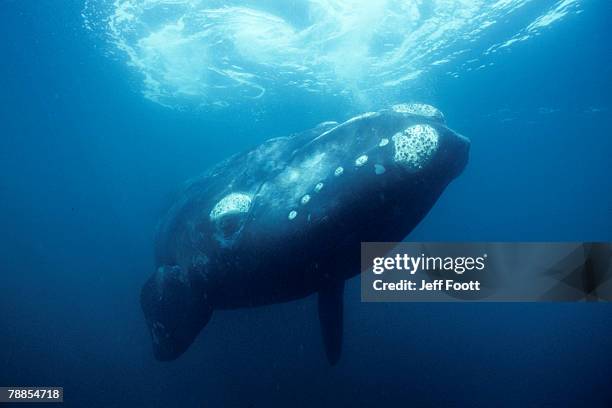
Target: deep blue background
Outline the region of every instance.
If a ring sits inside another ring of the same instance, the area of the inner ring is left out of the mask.
[[[313,298],[273,307],[217,313],[185,357],[168,364],[154,362],[138,301],[139,288],[152,270],[152,238],[156,221],[180,183],[228,155],[271,137],[308,128],[323,120],[348,118],[360,109],[337,101],[299,99],[291,95],[265,106],[214,114],[166,109],[141,98],[137,76],[119,61],[105,56],[104,43],[82,28],[80,2],[0,1],[0,311],[0,385],[64,385],[67,406],[108,407],[147,406],[349,406],[403,406],[449,402],[488,406],[543,405],[612,406],[612,306],[605,304],[361,304],[357,278],[349,283],[346,295],[345,340],[342,362],[330,369],[324,358]],[[495,66],[451,78],[441,70],[423,78],[423,86],[405,97],[433,103],[445,112],[450,126],[472,139],[471,162],[463,175],[451,185],[429,215],[409,238],[416,240],[612,240],[612,102],[612,49],[609,43],[612,8],[607,0],[585,2],[584,13],[567,19],[544,34],[494,57]]]

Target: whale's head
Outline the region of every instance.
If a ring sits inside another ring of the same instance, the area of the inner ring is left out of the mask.
[[[412,103],[394,105],[390,108],[382,111],[362,114],[340,125],[336,131],[336,143],[345,146],[344,162],[349,162],[354,158],[352,169],[359,171],[364,167],[375,175],[371,184],[377,191],[405,191],[406,184],[423,183],[428,180],[430,186],[447,183],[459,175],[467,164],[470,146],[470,141],[447,127],[442,113],[436,108],[428,104]],[[369,178],[370,175],[359,172],[355,176]]]
[[[392,159],[394,164],[412,173],[417,173],[423,170],[433,170],[452,179],[462,172],[468,161],[470,142],[467,138],[455,132],[447,127],[442,113],[435,107],[425,104],[399,104],[394,106],[389,110],[408,126],[395,133],[390,139],[393,144]]]
[[[319,127],[318,134],[301,142],[292,152],[290,159],[283,169],[265,182],[252,198],[245,233],[254,239],[256,235],[284,239],[309,232],[316,238],[333,232],[334,236],[353,237],[352,241],[379,240],[402,240],[431,208],[447,185],[462,172],[468,161],[470,146],[469,140],[448,128],[441,112],[432,106],[423,104],[399,104],[380,111],[361,114],[341,123],[326,123]]]
[[[403,239],[425,215],[437,200],[446,186],[463,171],[468,161],[470,141],[446,126],[444,115],[434,106],[417,103],[395,105],[379,112],[362,114],[342,124],[320,139],[330,137],[330,143],[341,147],[342,153],[338,155],[343,171],[336,188],[339,193],[349,193],[341,202],[342,212],[364,217],[364,228],[360,239],[395,240]]]

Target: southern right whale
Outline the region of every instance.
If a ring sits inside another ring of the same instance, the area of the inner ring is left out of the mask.
[[[317,293],[320,325],[327,357],[333,365],[339,360],[341,349],[344,281],[360,273],[360,243],[366,241],[400,241],[421,221],[450,182],[461,173],[468,160],[470,141],[447,128],[440,111],[428,104],[400,104],[381,111],[365,113],[341,123],[327,122],[301,134],[271,139],[251,150],[234,156],[215,166],[206,174],[187,183],[180,197],[159,224],[156,240],[156,270],[142,288],[141,303],[153,343],[154,355],[160,360],[173,360],[185,351],[209,320],[214,310],[248,307],[291,301]]]

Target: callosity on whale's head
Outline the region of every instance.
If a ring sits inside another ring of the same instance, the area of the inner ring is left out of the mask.
[[[162,360],[173,359],[185,351],[212,314],[213,309],[253,306],[287,301],[319,292],[320,317],[330,361],[336,361],[339,354],[339,332],[335,330],[338,313],[337,293],[342,293],[340,283],[359,272],[359,243],[366,241],[399,241],[409,234],[431,208],[447,185],[462,171],[468,160],[470,142],[447,127],[441,112],[429,104],[397,104],[381,111],[361,114],[342,123],[325,122],[308,131],[287,137],[271,139],[249,151],[232,157],[216,166],[204,176],[191,181],[159,225],[156,246],[157,270],[142,289],[141,302],[154,344],[155,355]]]
[[[252,216],[242,235],[246,237],[260,236],[256,241],[268,245],[288,240],[295,236],[315,238],[319,244],[339,245],[370,240],[402,240],[430,208],[446,185],[462,171],[467,162],[470,144],[469,140],[447,128],[441,112],[430,105],[418,104],[400,104],[382,111],[365,113],[336,125],[307,141],[293,152],[283,169],[262,183],[249,210]],[[300,251],[306,247],[300,243]]]

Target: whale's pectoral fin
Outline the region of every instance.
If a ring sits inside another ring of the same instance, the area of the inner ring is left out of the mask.
[[[330,364],[334,365],[338,362],[341,353],[343,329],[343,302],[344,280],[327,283],[318,293],[318,309],[320,325],[327,358]]]
[[[169,266],[165,265],[159,268],[144,285],[141,294],[141,304],[153,342],[154,355],[158,360],[165,361],[176,359],[189,347],[203,327],[208,323],[213,311],[212,307],[207,303],[205,293],[202,289],[202,285],[195,284],[184,269],[177,265]]]

